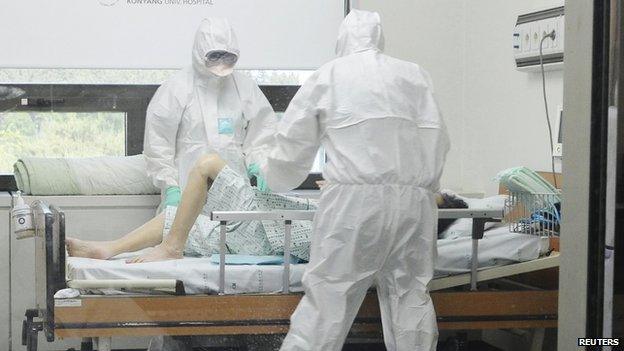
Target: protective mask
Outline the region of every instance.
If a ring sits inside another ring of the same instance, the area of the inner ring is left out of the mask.
[[[212,51],[206,54],[205,62],[206,66],[210,72],[218,76],[223,77],[231,74],[238,59],[237,55],[226,51],[220,50],[215,50],[217,51]]]

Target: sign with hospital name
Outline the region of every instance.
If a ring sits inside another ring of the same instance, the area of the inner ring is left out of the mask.
[[[181,6],[198,6],[214,5],[214,0],[99,0],[100,4],[104,6],[113,6],[118,4],[123,5],[145,5],[152,6],[150,5]]]
[[[198,26],[205,17],[227,18],[235,30],[242,55],[235,67],[245,70],[279,69],[285,70],[315,69],[333,58],[337,31],[344,14],[344,2],[333,0],[149,0],[18,0],[1,2],[0,25],[19,35],[5,35],[1,41],[0,58],[3,67],[33,69],[107,69],[172,70],[187,67],[191,62],[191,51]],[[29,38],[36,38],[36,43],[31,45],[25,42]],[[35,44],[37,54],[32,53]]]

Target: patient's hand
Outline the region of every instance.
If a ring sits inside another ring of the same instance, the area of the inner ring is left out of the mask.
[[[152,262],[172,260],[184,258],[182,251],[173,249],[168,245],[164,243],[161,243],[142,254],[133,258],[127,260],[126,263],[137,263]]]

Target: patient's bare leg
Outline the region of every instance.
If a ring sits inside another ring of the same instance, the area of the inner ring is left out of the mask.
[[[155,247],[149,253],[129,260],[129,262],[142,262],[166,260],[180,258],[190,230],[205,203],[209,186],[225,165],[224,161],[216,155],[208,155],[201,158],[190,173],[188,184],[184,191],[170,232],[166,240],[162,243],[162,235],[164,227],[164,214],[159,215],[121,238],[113,241],[85,241],[68,237],[66,241],[67,249],[70,256],[103,259],[107,259],[122,253],[137,251],[149,247]]]
[[[162,235],[164,224],[164,213],[152,219],[140,227],[127,234],[121,238],[113,241],[87,241],[71,238],[66,238],[66,244],[69,255],[75,257],[82,257],[100,259],[107,259],[122,253],[128,252],[132,252],[157,245],[162,242]]]
[[[177,210],[175,218],[168,236],[158,245],[148,252],[142,255],[128,261],[133,263],[158,261],[182,258],[183,251],[188,237],[189,232],[207,200],[207,193],[210,186],[221,170],[225,167],[225,163],[220,157],[215,154],[211,154],[202,157],[191,170],[187,184],[182,194],[181,201]]]

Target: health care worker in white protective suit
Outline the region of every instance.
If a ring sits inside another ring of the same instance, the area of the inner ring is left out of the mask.
[[[436,315],[426,287],[434,273],[437,215],[434,193],[438,188],[449,144],[447,132],[436,103],[429,75],[417,65],[382,54],[383,41],[380,18],[377,13],[353,10],[346,18],[340,28],[337,47],[338,58],[321,67],[299,90],[278,126],[274,149],[258,168],[269,189],[276,191],[286,191],[300,184],[308,174],[320,144],[325,148],[329,160],[323,173],[328,185],[323,187],[318,211],[314,220],[310,262],[303,279],[305,294],[292,317],[290,329],[281,350],[341,350],[351,325],[370,286],[376,282],[381,308],[385,343],[388,350],[434,350],[437,342]]]
[[[239,56],[236,35],[226,19],[210,18],[202,21],[196,34],[192,54],[192,66],[182,70],[160,87],[151,101],[147,113],[144,146],[148,173],[156,186],[160,188],[164,196],[163,205],[177,206],[180,200],[181,188],[185,185],[190,169],[201,155],[216,152],[227,162],[230,167],[242,175],[246,174],[246,165],[255,161],[263,148],[272,137],[275,130],[276,117],[272,108],[256,84],[249,78],[233,70]]]

